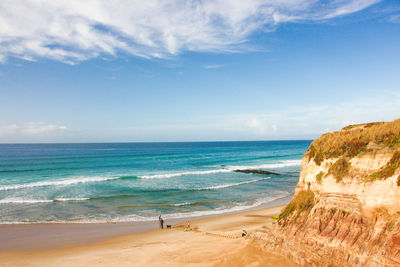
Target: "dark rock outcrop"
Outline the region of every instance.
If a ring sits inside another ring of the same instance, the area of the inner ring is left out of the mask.
[[[269,171],[256,169],[236,169],[238,170],[234,170],[234,172],[249,173],[255,174],[268,175],[281,175],[278,173],[273,172]]]

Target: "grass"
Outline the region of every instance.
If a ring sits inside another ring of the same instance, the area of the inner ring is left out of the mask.
[[[297,212],[297,216],[296,218],[304,211],[309,211],[314,205],[314,193],[310,190],[300,190],[295,196],[286,206],[279,216],[278,219],[279,221],[287,219],[289,215],[290,215],[294,212]]]
[[[369,123],[365,123],[357,124],[349,125],[341,129],[344,130],[349,130],[353,129],[357,127],[364,126],[364,128],[367,128],[372,126],[375,125],[383,124],[385,122],[373,122]]]
[[[345,158],[343,157],[339,159],[329,168],[328,174],[330,174],[334,176],[336,180],[336,182],[340,182],[343,178],[349,174],[351,165],[350,162]]]
[[[392,218],[392,219],[389,223],[387,227],[390,232],[394,227],[398,220],[398,217],[394,217],[396,218]]]
[[[316,175],[316,179],[319,184],[323,183],[322,182],[322,179],[324,175],[324,172],[320,171],[322,172],[320,172]]]
[[[376,173],[373,173],[370,175],[366,177],[370,179],[368,180],[375,180],[379,178],[379,176],[378,172],[374,172]]]
[[[400,167],[400,151],[396,151],[393,155],[390,161],[377,172],[371,174],[368,178],[373,179],[371,180],[380,179],[386,179],[394,175],[396,170]],[[397,179],[397,183],[399,187],[399,179]]]
[[[392,122],[386,122],[352,125],[345,127],[342,131],[324,134],[319,138],[313,141],[306,153],[309,160],[313,159],[318,166],[326,159],[344,156],[351,158],[367,150],[368,144],[372,142],[383,147],[400,147],[400,118]]]
[[[383,207],[379,207],[381,208],[375,208],[374,211],[373,210],[375,216],[377,216],[381,217],[385,219],[387,223],[387,228],[385,228],[389,231],[392,231],[397,223],[398,223],[400,216],[400,212],[393,213],[389,213],[388,209]]]

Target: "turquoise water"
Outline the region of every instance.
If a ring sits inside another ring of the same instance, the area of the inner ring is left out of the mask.
[[[298,181],[301,158],[311,141],[266,141],[264,142],[206,142],[184,143],[113,143],[91,144],[0,144],[0,223],[47,222],[84,222],[153,220],[161,213],[166,218],[174,218],[221,213],[249,208],[292,194]],[[250,168],[274,171],[282,175],[267,175],[238,173],[233,170]]]

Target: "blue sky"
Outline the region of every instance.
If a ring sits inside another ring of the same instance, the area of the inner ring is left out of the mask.
[[[338,130],[347,124],[372,121],[392,120],[400,116],[400,4],[396,1],[359,0],[317,1],[300,0],[252,1],[178,1],[167,4],[157,1],[132,1],[128,8],[124,2],[115,1],[111,7],[106,0],[83,3],[67,1],[44,1],[39,6],[36,1],[2,1],[0,6],[0,143],[31,142],[108,142],[252,140],[314,139],[326,131]]]

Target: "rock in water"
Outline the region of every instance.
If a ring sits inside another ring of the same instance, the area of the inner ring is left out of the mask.
[[[256,169],[238,169],[233,171],[236,171],[234,172],[249,173],[257,174],[268,175],[279,175],[281,174],[269,171]]]

